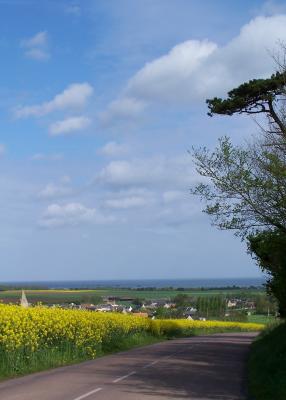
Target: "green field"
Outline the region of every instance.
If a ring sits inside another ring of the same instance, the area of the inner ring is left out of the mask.
[[[266,293],[261,289],[241,289],[237,288],[221,289],[187,289],[183,290],[165,289],[146,290],[107,288],[102,288],[94,290],[25,290],[29,302],[34,303],[40,302],[45,303],[90,303],[94,303],[103,297],[114,297],[122,300],[135,299],[158,300],[160,299],[169,300],[180,294],[185,294],[191,297],[206,296],[221,295],[234,297],[237,296],[244,296],[249,297]],[[21,290],[2,290],[0,293],[0,301],[7,303],[13,303],[18,302],[21,296]]]
[[[274,323],[278,320],[272,315],[266,316],[268,315],[258,315],[254,314],[247,317],[248,322],[253,323],[265,324],[266,325]]]

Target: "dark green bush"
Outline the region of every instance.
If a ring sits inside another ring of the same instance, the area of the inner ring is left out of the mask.
[[[286,323],[284,323],[269,329],[262,333],[256,341],[252,344],[251,349],[248,366],[248,381],[250,398],[254,400],[282,400],[286,399]]]

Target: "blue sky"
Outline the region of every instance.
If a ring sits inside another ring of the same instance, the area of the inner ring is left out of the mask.
[[[189,195],[189,188],[199,180],[187,150],[194,146],[214,146],[219,136],[228,134],[235,143],[242,143],[256,133],[257,128],[254,122],[244,117],[220,118],[207,118],[206,98],[225,95],[229,89],[248,79],[269,76],[275,68],[271,55],[277,48],[278,40],[286,41],[286,5],[284,1],[254,1],[130,0],[41,1],[25,0],[0,0],[0,46],[1,56],[0,95],[0,228],[1,280],[180,278],[257,276],[260,272],[245,251],[245,245],[231,233],[216,230],[201,212],[202,205]]]

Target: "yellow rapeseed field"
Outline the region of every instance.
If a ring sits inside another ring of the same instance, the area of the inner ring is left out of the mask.
[[[263,325],[256,324],[214,321],[162,320],[154,320],[144,317],[114,313],[104,313],[76,310],[66,310],[58,308],[48,308],[41,306],[26,308],[15,305],[8,305],[0,304],[0,377],[14,376],[70,363],[77,362],[97,357],[96,355],[129,348],[135,345],[146,344],[162,339],[167,338],[190,336],[198,334],[233,331],[247,331],[263,329]]]
[[[25,309],[15,305],[0,305],[0,347],[8,351],[14,351],[20,349],[24,349],[29,352],[33,352],[41,348],[58,346],[66,342],[73,344],[78,348],[83,348],[90,351],[90,356],[95,356],[95,350],[103,341],[107,342],[114,339],[134,333],[148,330],[149,326],[148,320],[143,318],[128,316],[116,313],[108,314],[77,310],[65,310],[57,308],[54,309],[42,307],[36,307]]]
[[[190,336],[194,334],[202,333],[209,333],[233,331],[259,331],[264,328],[264,324],[250,323],[231,322],[221,321],[210,321],[188,320],[172,320],[156,320],[152,321],[151,328],[154,334],[161,336]]]
[[[151,320],[146,318],[116,313],[99,313],[77,310],[66,310],[55,308],[36,307],[25,309],[15,305],[0,305],[0,348],[7,352],[11,352],[24,349],[28,354],[43,348],[50,348],[67,342],[78,348],[83,348],[91,357],[95,357],[96,351],[102,343],[110,343],[136,333],[147,332],[159,336],[181,336],[190,335],[199,330],[210,332],[215,331],[237,331],[261,330],[263,325],[248,323],[209,321],[167,320]]]

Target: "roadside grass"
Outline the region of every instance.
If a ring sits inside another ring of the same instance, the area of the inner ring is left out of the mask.
[[[248,380],[249,398],[252,400],[282,400],[286,399],[286,321],[280,324],[272,325],[260,334],[256,341],[254,341],[252,345],[248,362]]]
[[[42,371],[54,368],[83,362],[92,359],[89,353],[83,349],[76,346],[72,343],[67,342],[57,346],[45,348],[41,348],[35,352],[27,352],[23,350],[11,352],[0,350],[0,380]],[[149,333],[145,332],[139,332],[132,335],[122,337],[98,346],[96,350],[96,358],[106,355],[134,348],[148,345],[160,342],[167,338],[162,337],[160,338]]]
[[[47,348],[42,348],[34,352],[26,352],[25,350],[21,350],[10,352],[4,351],[0,351],[0,378],[9,378],[22,375],[49,369],[52,368],[80,362],[86,360],[86,354],[80,349],[76,348],[72,344],[66,343],[64,345]]]
[[[166,340],[166,337],[161,337],[155,336],[149,332],[137,332],[132,335],[121,337],[120,340],[113,341],[110,343],[103,343],[101,351],[99,351],[97,356],[104,356],[104,355],[131,349],[133,348],[140,347],[160,342]]]

